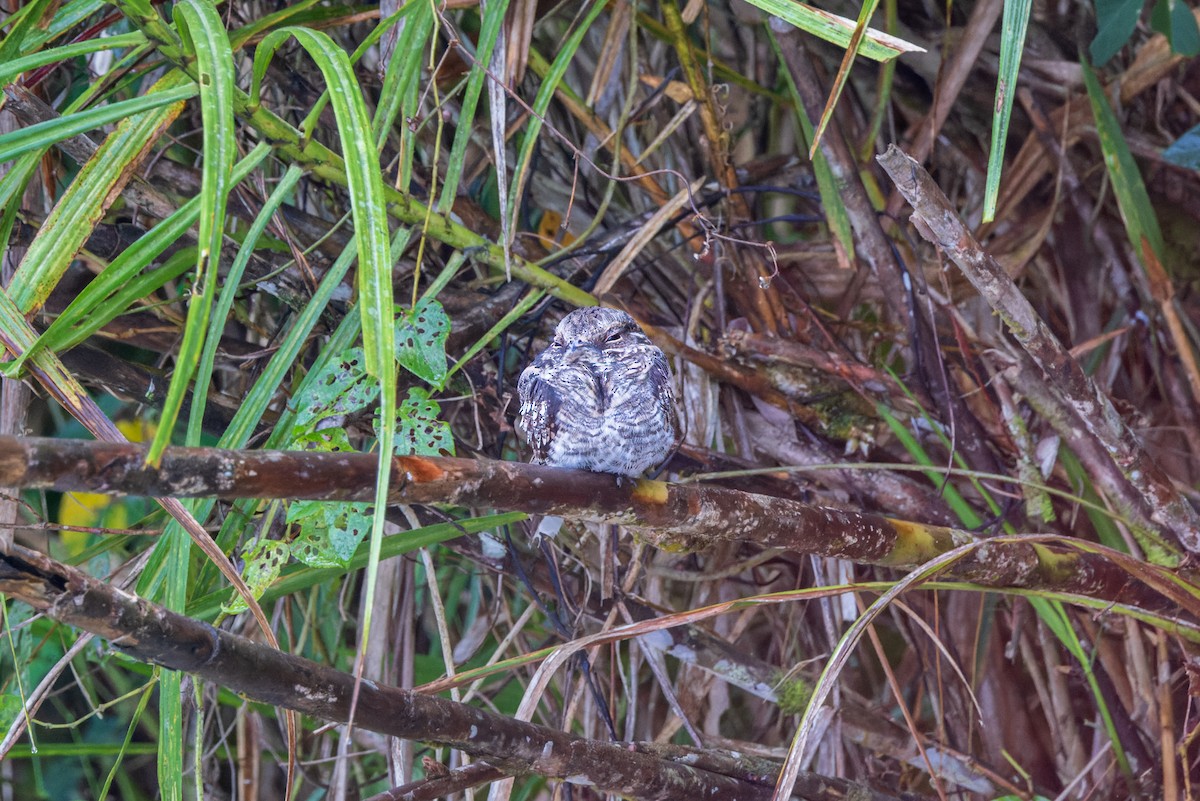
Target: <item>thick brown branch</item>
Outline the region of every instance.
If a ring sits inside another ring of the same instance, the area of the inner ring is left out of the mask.
[[[355,676],[265,646],[155,605],[19,545],[0,557],[0,594],[21,600],[59,622],[97,634],[134,659],[187,672],[264,703],[340,723],[348,720]],[[642,752],[631,744],[605,743],[483,711],[460,703],[367,681],[360,684],[354,724],[382,734],[454,747],[513,773],[531,772],[594,786],[597,790],[640,799],[716,798],[765,801],[773,795],[773,776],[763,776],[757,781],[693,767]],[[850,783],[809,775],[799,781],[795,790],[807,798],[843,797],[856,793],[877,801],[891,798]]]
[[[624,525],[659,547],[696,550],[718,541],[745,542],[880,565],[915,567],[975,538],[968,531],[901,521],[873,514],[840,510],[717,487],[625,479],[619,484],[613,476],[512,462],[425,457],[397,457],[393,462],[390,502],[512,510]],[[145,447],[133,444],[50,439],[0,437],[0,486],[166,497],[295,498],[326,500],[371,500],[377,459],[371,454],[225,450],[204,448],[168,448],[158,469],[145,464]],[[1101,556],[1047,545],[1008,540],[986,543],[952,567],[950,575],[988,586],[1046,590],[1156,609],[1173,605]]]

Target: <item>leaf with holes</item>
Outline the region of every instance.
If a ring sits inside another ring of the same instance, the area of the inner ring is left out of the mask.
[[[431,384],[439,387],[447,374],[447,362],[445,347],[450,329],[450,321],[440,303],[433,298],[420,300],[411,312],[397,317],[396,336],[396,349],[397,359],[404,368]]]
[[[361,502],[297,501],[289,505],[287,516],[288,523],[299,526],[299,532],[292,542],[290,548],[293,557],[313,568],[346,567],[357,548],[371,528],[372,520],[372,503]]]
[[[243,555],[245,565],[242,571],[242,576],[255,599],[260,599],[263,593],[278,577],[289,556],[289,548],[285,543],[275,540],[263,539]],[[222,610],[228,614],[238,614],[247,610],[248,606],[242,596],[235,596],[230,602],[222,605]]]
[[[311,384],[313,390],[301,400],[293,427],[293,437],[299,437],[313,430],[318,422],[330,417],[346,415],[363,409],[374,402],[379,394],[379,383],[368,376],[362,348],[350,348],[339,359],[331,360]]]
[[[407,397],[400,405],[394,453],[398,455],[454,455],[454,443],[449,424],[439,419],[440,407],[437,402],[429,398],[428,392],[420,388],[411,388]]]
[[[314,431],[305,432],[294,437],[289,447],[293,450],[314,451],[332,453],[354,452],[354,448],[350,443],[345,429],[337,426],[331,426]]]

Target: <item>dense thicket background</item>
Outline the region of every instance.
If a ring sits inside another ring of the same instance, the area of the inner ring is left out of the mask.
[[[860,55],[849,69],[814,162],[811,136],[843,67],[844,47],[778,24],[746,2],[473,3],[337,4],[6,2],[0,22],[0,226],[4,275],[0,335],[10,354],[0,407],[2,433],[104,437],[179,444],[379,451],[379,409],[395,417],[394,452],[522,460],[513,425],[516,376],[572,306],[598,301],[630,310],[670,355],[686,437],[663,477],[717,480],[728,487],[992,535],[1062,534],[1122,551],[1147,570],[1174,570],[1186,593],[1200,533],[1187,527],[1200,466],[1197,264],[1200,259],[1199,40],[1186,3],[1033,2],[1025,38],[1001,27],[1002,2],[882,2],[871,24],[918,48],[882,64]],[[478,509],[393,509],[379,569],[361,570],[373,522],[371,505],[265,502],[188,506],[245,577],[282,649],[351,671],[370,611],[363,675],[410,688],[506,659],[505,667],[441,693],[510,716],[529,695],[535,721],[594,738],[684,745],[782,761],[812,687],[852,621],[904,572],[759,547],[752,536],[688,552],[660,552],[611,527],[569,523],[546,557],[517,522],[508,531]],[[1195,779],[1194,607],[1147,617],[1127,608],[965,586],[904,593],[838,663],[803,766],[814,773],[925,798],[1181,798]],[[115,655],[104,645],[6,599],[0,650],[0,798],[283,798],[289,740],[280,711]],[[151,501],[25,492],[0,508],[17,541],[172,608],[261,640],[263,632],[211,560]],[[895,143],[927,167],[957,212],[1099,388],[1160,472],[1131,471],[1063,402],[1067,374],[1043,374],[961,272],[908,222],[910,210],[873,158]],[[463,764],[459,752],[299,720],[293,798],[364,797]],[[533,687],[540,649],[625,623],[658,619],[735,599],[752,601],[671,633],[607,644]],[[518,798],[595,797],[593,790],[524,775],[511,791]],[[1003,54],[1023,53],[1010,119],[996,95]],[[990,154],[1004,155],[994,218],[984,208]],[[378,389],[395,357],[401,366],[396,394]],[[1010,122],[1002,150],[990,143],[1000,115]],[[857,5],[822,4],[853,19]]]

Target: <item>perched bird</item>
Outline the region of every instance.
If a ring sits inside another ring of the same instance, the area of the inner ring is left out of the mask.
[[[519,381],[521,427],[533,450],[532,463],[636,477],[667,459],[676,442],[678,427],[673,391],[665,354],[653,344],[630,315],[617,309],[587,307],[571,312],[558,323],[553,341],[523,372]]]

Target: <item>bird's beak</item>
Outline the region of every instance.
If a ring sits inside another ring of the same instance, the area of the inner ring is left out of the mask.
[[[573,361],[591,355],[598,353],[598,348],[590,342],[571,342],[567,347],[565,355],[566,358]]]

